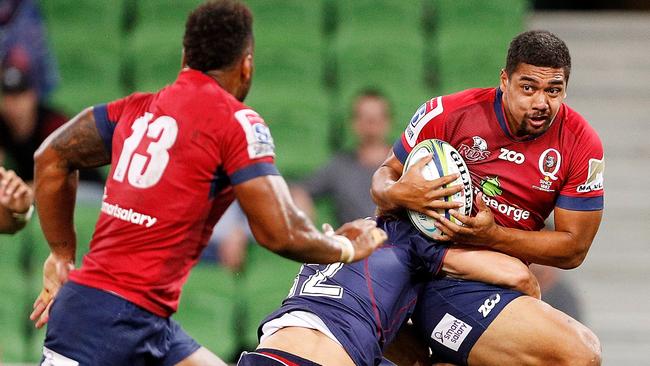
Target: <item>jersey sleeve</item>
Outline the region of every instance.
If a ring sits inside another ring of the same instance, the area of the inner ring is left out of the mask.
[[[602,143],[596,132],[588,127],[576,142],[574,152],[570,158],[569,164],[569,171],[567,179],[561,190],[557,201],[556,206],[567,210],[588,211],[601,210],[604,206],[604,155]]]
[[[258,113],[250,109],[242,109],[234,113],[234,121],[231,129],[222,146],[222,158],[225,171],[233,185],[238,184],[259,176],[270,175],[281,175],[274,164],[274,143],[269,128]]]
[[[128,96],[108,103],[96,105],[93,108],[93,113],[95,120],[95,124],[100,135],[109,154],[112,150],[112,139],[115,128],[127,104],[135,98],[144,95],[143,93],[135,93]]]
[[[418,143],[424,140],[434,138],[443,139],[444,133],[444,121],[445,117],[442,96],[438,96],[421,105],[417,110],[411,119],[405,130],[397,141],[393,144],[393,151],[398,160],[403,164],[414,146]]]

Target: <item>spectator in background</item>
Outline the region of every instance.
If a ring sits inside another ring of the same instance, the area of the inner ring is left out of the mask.
[[[32,181],[34,167],[33,154],[47,136],[67,121],[67,117],[63,113],[52,108],[41,101],[36,85],[36,78],[32,62],[28,51],[23,46],[14,46],[2,61],[0,72],[0,89],[2,93],[0,100],[0,164],[2,164],[7,156],[13,161],[16,173],[28,182]],[[95,170],[81,171],[81,179],[103,182],[102,176]]]
[[[390,104],[384,94],[375,89],[368,88],[361,91],[355,99],[353,106],[352,129],[358,141],[356,151],[342,151],[333,156],[327,164],[300,184],[301,188],[314,198],[331,196],[334,203],[337,222],[345,222],[353,218],[365,217],[374,215],[375,205],[370,196],[369,190],[373,173],[384,160],[388,154],[391,147],[387,140],[391,125],[391,113]]]
[[[30,187],[18,176],[11,170],[7,170],[0,165],[0,234],[12,234],[23,228],[30,219],[34,209],[33,204],[33,193]]]
[[[17,47],[22,47],[27,54],[32,63],[34,89],[39,99],[45,99],[56,86],[58,79],[58,74],[55,61],[50,52],[47,42],[45,30],[41,14],[37,6],[33,0],[1,0],[0,5],[0,58],[5,59],[9,53]]]

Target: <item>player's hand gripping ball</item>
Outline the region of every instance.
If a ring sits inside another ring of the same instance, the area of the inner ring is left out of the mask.
[[[464,215],[470,215],[473,201],[473,192],[470,174],[466,164],[457,150],[445,141],[434,139],[428,139],[417,144],[410,153],[405,163],[403,172],[405,172],[418,161],[428,154],[432,154],[432,160],[424,166],[421,172],[424,179],[431,181],[450,174],[459,173],[460,177],[449,185],[462,185],[463,189],[456,194],[443,198],[447,201],[459,202],[464,205],[458,209],[458,212]],[[411,210],[407,210],[409,218],[418,230],[427,236],[432,238],[436,235],[441,235],[440,231],[435,226],[436,219],[422,213]],[[448,210],[439,209],[438,213],[453,222],[462,225],[459,221],[449,214]]]

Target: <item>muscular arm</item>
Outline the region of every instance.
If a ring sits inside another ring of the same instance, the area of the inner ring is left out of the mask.
[[[446,176],[430,181],[425,180],[420,173],[425,164],[431,161],[431,156],[426,157],[417,162],[402,176],[403,165],[391,151],[389,156],[373,175],[371,187],[371,195],[381,214],[391,212],[401,208],[405,208],[421,212],[431,216],[435,214],[437,209],[448,209],[461,207],[458,203],[442,201],[443,197],[451,196],[463,188],[457,184],[443,189],[442,187],[456,180],[458,176],[455,174]]]
[[[574,211],[562,209],[556,207],[554,211],[555,221],[555,231],[527,231],[498,227],[497,234],[492,240],[492,248],[529,262],[569,269],[577,267],[583,262],[600,225],[603,210],[593,211]]]
[[[465,225],[460,226],[438,215],[435,217],[440,221],[436,226],[445,234],[435,239],[488,247],[525,261],[567,269],[575,268],[582,263],[598,230],[602,215],[602,210],[594,211],[573,211],[555,207],[555,231],[528,231],[500,226],[495,223],[493,215],[482,199],[482,194],[478,194],[475,202],[478,212],[476,216],[470,217],[461,215],[454,211],[452,215]]]
[[[79,168],[89,168],[104,165],[110,162],[110,157],[96,128],[92,108],[88,108],[59,128],[46,139],[35,153],[35,169],[34,180],[35,196],[42,229],[51,251],[43,266],[43,288],[33,305],[34,309],[30,317],[38,329],[49,320],[49,310],[55,297],[63,283],[67,281],[68,273],[74,266],[76,250],[76,236],[73,223],[73,218]]]
[[[516,290],[528,295],[539,299],[541,295],[540,286],[535,276],[521,260],[503,253],[469,246],[454,245],[448,249],[443,264],[442,271],[451,277],[487,283]]]
[[[281,176],[261,176],[233,186],[235,194],[243,210],[246,214],[252,231],[257,241],[263,246],[270,250],[293,260],[310,263],[330,263],[339,262],[341,258],[341,244],[333,238],[318,231],[304,213],[297,208],[292,200],[286,183]],[[336,232],[345,235],[352,240],[355,248],[355,261],[368,256],[385,238],[385,233],[376,228],[374,221],[364,220],[358,220],[344,226]]]
[[[467,226],[464,227],[457,225],[437,214],[434,208],[443,207],[436,203],[442,196],[451,194],[451,188],[437,189],[430,187],[436,180],[429,182],[422,182],[418,175],[401,174],[402,165],[392,153],[373,176],[371,195],[381,211],[391,211],[403,206],[442,220],[444,225],[439,227],[446,235],[439,238],[443,240],[485,246],[529,262],[537,263],[567,269],[574,268],[580,265],[586,256],[601,221],[602,211],[573,211],[556,208],[554,212],[556,219],[556,231],[527,231],[499,226],[495,224],[490,210],[479,198],[475,201],[480,210],[476,217],[466,217],[457,213],[453,215]],[[425,159],[417,163],[425,163]]]
[[[73,224],[73,216],[78,180],[78,169],[96,167],[110,163],[110,157],[96,128],[92,108],[87,108],[57,130],[47,138],[35,153],[35,175],[34,184],[36,201],[42,229],[53,255],[63,260],[74,261],[76,246],[76,237]]]

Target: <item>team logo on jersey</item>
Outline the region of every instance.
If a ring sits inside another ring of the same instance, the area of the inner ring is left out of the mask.
[[[448,313],[446,313],[431,333],[431,338],[437,342],[457,352],[467,336],[472,331],[472,326]]]
[[[249,158],[253,159],[268,156],[275,156],[274,151],[274,142],[269,129],[264,122],[264,120],[254,111],[250,109],[238,110],[234,115],[237,120],[240,124],[245,134],[248,145],[248,150]]]
[[[512,219],[517,222],[528,219],[530,216],[530,212],[511,204],[500,202],[496,199],[504,193],[498,176],[488,177],[481,179],[479,188],[474,185],[474,192],[477,196],[481,191],[483,194],[483,200],[487,206]]]
[[[417,143],[418,137],[427,123],[439,115],[443,113],[444,109],[442,103],[442,96],[435,97],[428,102],[421,105],[412,117],[408,125],[405,130],[404,135],[405,138],[410,147],[414,147]]]
[[[558,179],[556,175],[560,168],[561,162],[561,156],[558,150],[553,148],[549,148],[541,154],[538,162],[538,166],[540,171],[544,176],[549,178],[555,181]]]
[[[465,144],[461,144],[458,150],[461,155],[467,160],[472,161],[478,161],[486,159],[490,155],[490,151],[487,150],[488,148],[487,142],[479,136],[473,136],[473,144],[471,147]]]
[[[603,190],[604,174],[604,158],[602,159],[589,159],[589,165],[588,176],[585,183],[577,187],[577,192],[582,193],[599,190]]]
[[[496,177],[487,177],[480,180],[480,185],[484,194],[491,197],[502,195],[503,191],[500,187],[499,177],[495,176]]]

